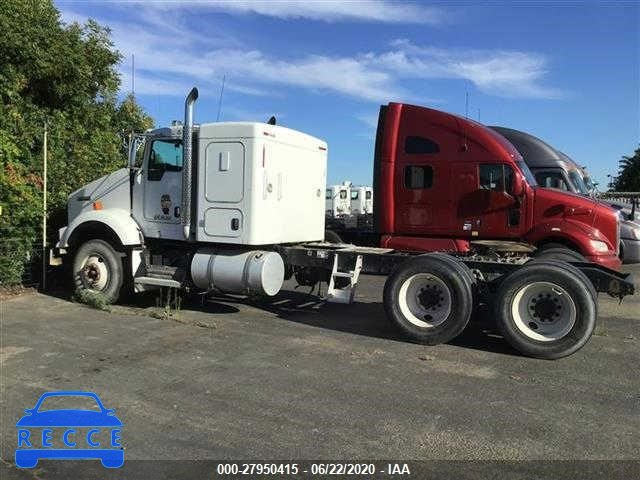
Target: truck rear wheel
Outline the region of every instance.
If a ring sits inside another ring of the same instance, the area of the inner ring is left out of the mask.
[[[436,255],[425,254],[408,260],[397,267],[387,279],[384,289],[384,306],[388,317],[405,333],[418,342],[430,345],[444,343],[454,338],[464,330],[470,318],[473,307],[473,296],[471,283],[466,273],[457,262],[453,263]]]
[[[577,351],[588,341],[595,327],[597,312],[596,302],[591,289],[584,278],[564,266],[545,262],[532,262],[511,273],[502,281],[497,293],[494,304],[497,326],[507,342],[523,354],[536,358],[553,359],[564,357]]]
[[[123,282],[123,265],[121,257],[110,244],[102,240],[95,239],[87,242],[78,248],[74,257],[73,268],[73,276],[76,290],[91,290],[103,294],[109,303],[114,303],[119,297]]]

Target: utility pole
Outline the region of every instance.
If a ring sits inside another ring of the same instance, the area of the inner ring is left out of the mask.
[[[48,123],[45,118],[44,125],[43,152],[43,212],[42,235],[42,290],[46,290],[46,277],[47,257],[46,253],[47,247],[47,151],[48,129]]]

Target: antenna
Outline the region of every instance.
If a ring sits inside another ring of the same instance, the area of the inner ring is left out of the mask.
[[[226,75],[223,75],[222,83],[220,93],[218,107],[218,111],[216,119],[216,122],[218,122],[221,114],[221,108],[223,95],[226,77]]]
[[[462,150],[466,152],[468,149],[467,139],[466,132],[466,123],[465,121],[463,128],[463,145]],[[468,119],[469,94],[467,89],[465,92],[465,120],[469,120]]]
[[[478,115],[477,119],[478,117],[478,122],[481,123],[481,119],[480,110],[478,107]]]
[[[465,91],[465,119],[468,119],[468,115],[469,99],[469,95],[468,91]]]

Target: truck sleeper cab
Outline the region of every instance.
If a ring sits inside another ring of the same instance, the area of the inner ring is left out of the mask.
[[[368,215],[373,213],[373,191],[372,187],[362,186],[352,186],[350,189],[351,209],[351,213],[355,215]]]
[[[337,218],[349,216],[351,213],[350,186],[348,181],[341,185],[334,185],[326,187],[325,208],[325,213],[328,218]]]
[[[444,112],[406,104],[392,103],[381,107],[374,160],[374,188],[376,196],[374,207],[375,229],[381,233],[381,247],[421,251],[448,250],[458,252],[470,251],[470,241],[480,239],[523,241],[536,246],[552,243],[571,246],[588,260],[610,268],[620,269],[620,262],[617,256],[618,234],[618,218],[608,207],[578,195],[539,188],[533,175],[514,146],[501,135],[479,123]]]

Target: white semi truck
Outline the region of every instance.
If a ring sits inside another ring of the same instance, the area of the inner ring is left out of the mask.
[[[193,108],[199,92],[194,88],[186,99],[184,125],[153,130],[145,135],[142,164],[136,164],[137,141],[131,145],[129,166],[91,182],[70,195],[68,202],[68,225],[61,229],[53,256],[68,258],[76,288],[97,291],[114,303],[125,290],[141,291],[162,287],[241,294],[277,295],[286,279],[293,277],[300,285],[311,286],[326,281],[328,301],[351,303],[360,273],[388,275],[382,300],[388,317],[413,340],[428,344],[447,342],[463,331],[477,303],[493,303],[501,332],[509,343],[526,355],[543,358],[557,358],[571,354],[583,346],[594,331],[597,309],[596,290],[620,297],[634,293],[634,285],[628,276],[594,264],[529,259],[530,247],[512,242],[476,242],[473,251],[465,254],[418,253],[324,242],[327,143],[298,131],[264,123],[193,123]]]

